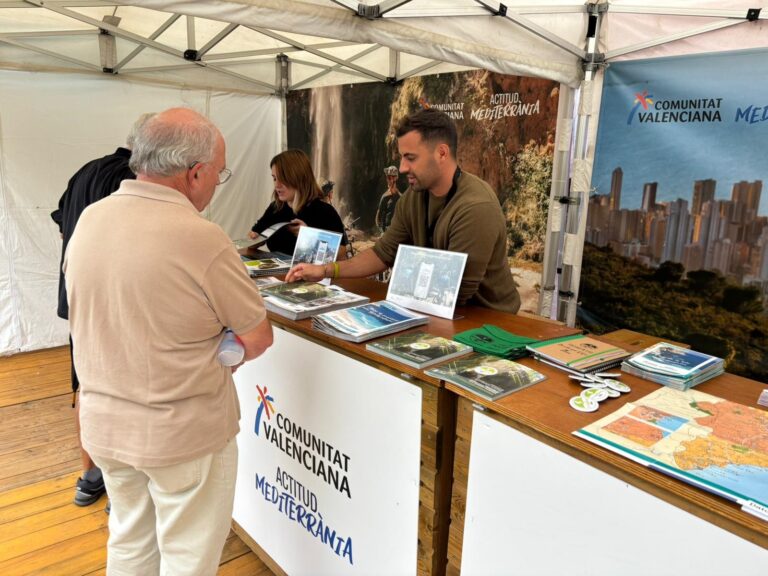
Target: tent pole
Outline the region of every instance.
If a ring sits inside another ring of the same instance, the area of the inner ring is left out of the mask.
[[[569,326],[575,326],[579,283],[594,151],[594,135],[590,130],[596,74],[604,67],[604,55],[597,51],[597,40],[600,34],[602,18],[607,9],[607,4],[588,4],[589,17],[584,64],[585,76],[577,93],[561,98],[560,104],[566,104],[567,110],[558,113],[564,125],[570,118],[575,105],[579,107],[574,119],[572,134],[562,126],[558,126],[558,153],[553,172],[547,242],[540,300],[540,313],[563,322]],[[566,146],[570,148],[570,170],[564,166]]]
[[[288,145],[287,124],[287,109],[286,96],[289,90],[294,89],[291,85],[291,60],[284,54],[278,54],[275,59],[276,71],[276,87],[277,85],[276,95],[280,98],[281,106],[281,133],[280,142],[282,151],[286,150]]]
[[[570,177],[571,152],[573,145],[574,109],[577,90],[560,83],[558,106],[558,117],[555,136],[555,143],[547,225],[546,229],[545,248],[541,286],[539,297],[539,314],[554,320],[558,320],[558,297],[562,267],[562,248],[561,231],[565,230],[567,213],[565,207],[568,201],[568,188]]]

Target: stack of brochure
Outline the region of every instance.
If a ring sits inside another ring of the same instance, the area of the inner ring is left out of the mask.
[[[252,280],[257,287],[261,290],[267,287],[283,283],[283,281],[275,277],[271,276],[260,276],[256,277],[253,277]]]
[[[623,362],[621,366],[622,370],[639,377],[650,380],[681,391],[691,388],[724,372],[724,361],[720,358],[667,343],[662,342],[654,345],[634,355]]]
[[[338,286],[328,286],[318,283],[300,281],[302,282],[284,283],[263,288],[261,292],[267,310],[293,320],[300,320],[323,312],[327,312],[361,304],[370,301],[367,297],[349,292]]]
[[[521,364],[494,356],[475,353],[469,356],[429,369],[425,373],[436,378],[453,383],[471,392],[489,400],[495,400],[543,380],[547,378],[542,374]]]
[[[535,344],[538,340],[510,333],[495,325],[486,324],[481,327],[458,333],[453,336],[454,340],[471,346],[475,351],[510,359],[520,358],[529,354],[525,346]]]
[[[251,277],[254,277],[277,274],[283,274],[287,273],[291,266],[290,261],[277,258],[264,258],[260,259],[253,259],[245,260],[244,263]]]
[[[396,336],[367,344],[366,349],[370,351],[419,369],[473,352],[472,347],[461,343],[420,331],[410,333]]]
[[[314,329],[348,341],[359,342],[365,341],[427,323],[428,317],[411,311],[389,301],[385,300],[336,311],[324,313],[314,317],[311,323]]]
[[[623,360],[629,357],[631,353],[617,346],[600,341],[581,334],[534,343],[526,346],[527,350],[538,360],[574,374],[583,374],[599,372],[620,365]]]

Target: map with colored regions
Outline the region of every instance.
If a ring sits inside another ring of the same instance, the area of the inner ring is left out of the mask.
[[[768,520],[768,412],[732,402],[694,390],[681,391],[663,387],[633,403],[628,403],[615,412],[574,433],[578,436],[663,472],[740,503],[745,510]]]

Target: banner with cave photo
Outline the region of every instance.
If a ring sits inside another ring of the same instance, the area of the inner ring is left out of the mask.
[[[695,349],[725,358],[728,371],[768,383],[768,320],[765,313],[768,290],[768,198],[761,193],[768,174],[766,151],[768,143],[768,52],[760,50],[617,63],[610,66],[605,75],[593,177],[594,194],[590,197],[580,287],[579,323],[598,333],[621,327],[689,344]]]
[[[290,92],[287,97],[288,146],[307,151],[319,181],[328,180],[335,183],[333,202],[344,222],[356,251],[371,246],[381,233],[377,213],[382,196],[388,191],[384,168],[399,164],[394,128],[405,116],[423,107],[429,107],[444,111],[455,120],[458,131],[458,162],[462,169],[483,178],[496,190],[507,218],[508,240],[510,265],[522,299],[521,311],[537,312],[551,175],[559,84],[546,80],[503,75],[478,70],[466,72],[409,78],[394,86],[382,83],[346,85]],[[403,193],[407,186],[405,177],[400,175],[396,186]]]

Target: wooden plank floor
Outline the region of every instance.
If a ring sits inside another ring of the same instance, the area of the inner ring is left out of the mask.
[[[75,483],[80,471],[80,460],[71,405],[70,364],[68,346],[0,358],[0,576],[42,574],[65,576],[105,574],[108,518],[104,511],[107,499],[103,496],[96,504],[81,508],[72,503]],[[230,532],[223,552],[218,576],[268,576],[273,574],[234,533]]]

